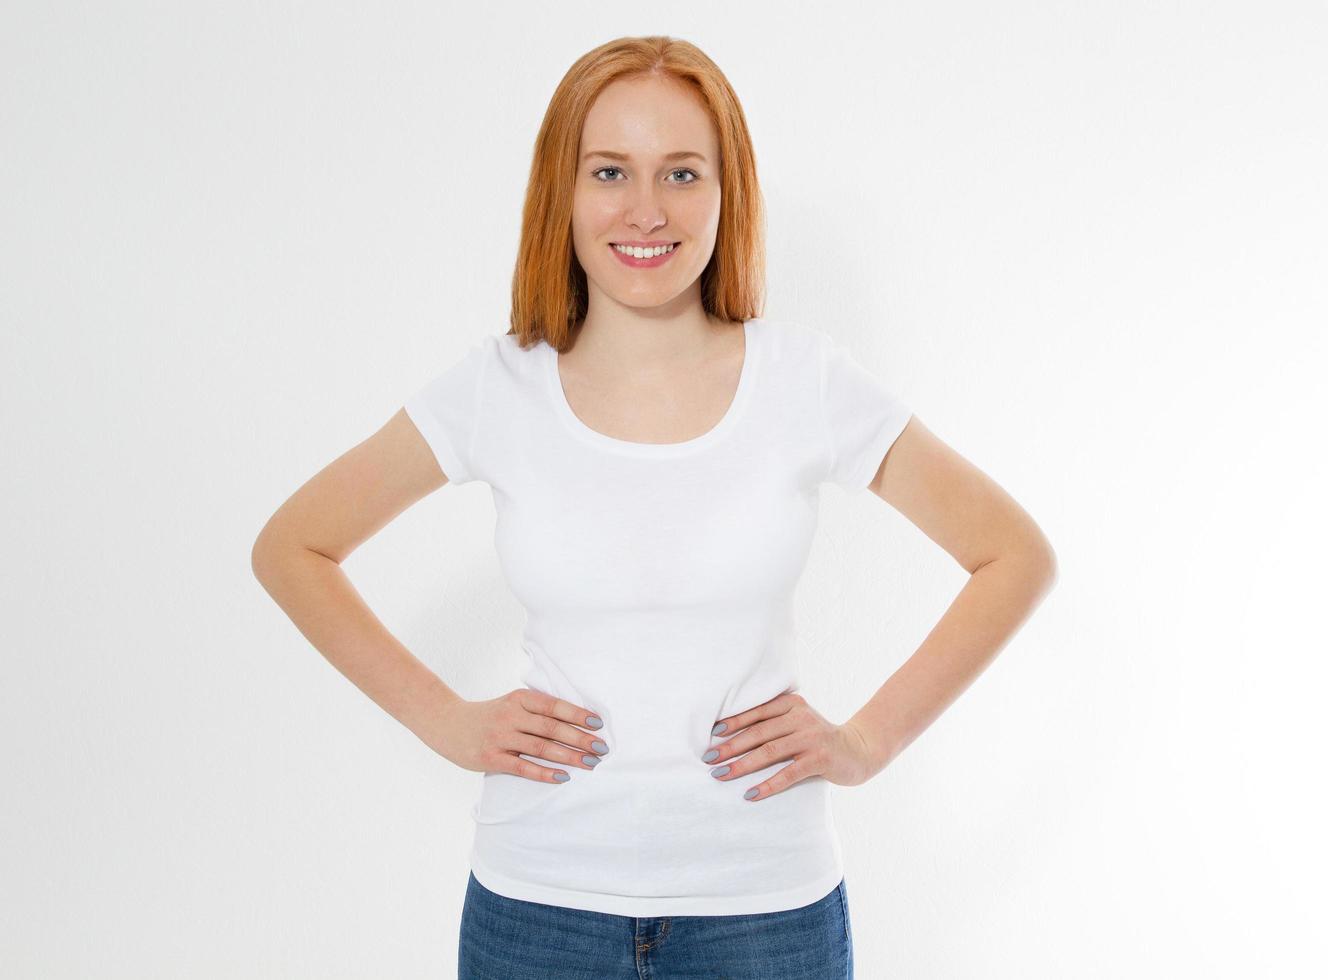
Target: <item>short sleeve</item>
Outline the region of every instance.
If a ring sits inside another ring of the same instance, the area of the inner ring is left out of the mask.
[[[829,467],[825,478],[852,494],[866,489],[874,478],[886,453],[906,426],[912,414],[910,408],[873,374],[861,365],[847,347],[821,330],[822,339],[820,388],[822,415],[828,443]]]
[[[429,446],[450,484],[463,484],[479,478],[472,457],[486,366],[492,346],[487,338],[474,344],[468,352],[409,396],[402,406]]]

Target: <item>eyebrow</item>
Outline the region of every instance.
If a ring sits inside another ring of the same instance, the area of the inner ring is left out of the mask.
[[[626,161],[630,159],[630,155],[611,151],[591,151],[582,155],[583,161],[591,157],[603,157],[618,160]],[[694,157],[706,163],[706,159],[702,154],[692,151],[676,151],[663,156],[667,160]]]

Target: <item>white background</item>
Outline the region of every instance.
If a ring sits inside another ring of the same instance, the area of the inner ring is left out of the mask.
[[[843,341],[935,431],[1009,490],[1044,527],[1060,558],[1060,585],[985,674],[904,755],[865,786],[835,789],[860,978],[1298,977],[1323,966],[1323,773],[1325,406],[1328,16],[1319,4],[716,4],[712,5],[7,3],[0,29],[0,287],[4,510],[0,973],[8,977],[440,977],[453,975],[478,775],[438,757],[321,659],[251,576],[249,551],[263,522],[305,479],[378,428],[411,392],[486,333],[503,333],[532,140],[556,83],[581,53],[622,34],[668,33],[695,42],[722,66],[746,108],[770,216],[768,316],[813,321]],[[835,722],[849,717],[917,646],[964,582],[962,569],[879,498],[825,489],[819,537],[799,593],[806,696]],[[518,685],[522,614],[496,567],[487,486],[446,487],[404,514],[345,563],[353,581],[390,629],[466,698],[490,698]]]

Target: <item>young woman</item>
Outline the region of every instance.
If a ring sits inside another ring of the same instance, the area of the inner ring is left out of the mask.
[[[740,104],[720,70],[694,46],[665,36],[616,40],[584,55],[558,85],[537,138],[514,283],[510,331],[486,335],[414,394],[379,432],[319,473],[274,515],[254,548],[255,573],[303,632],[338,669],[448,761],[483,774],[460,937],[460,977],[684,977],[851,977],[852,941],[842,856],[828,805],[828,785],[858,786],[885,768],[987,665],[1054,583],[1055,554],[1031,518],[992,481],[948,448],[821,327],[761,316],[762,216],[752,148]],[[900,511],[973,574],[917,653],[846,723],[830,723],[799,692],[792,600],[815,531],[819,486],[830,481],[853,493],[868,489]],[[440,486],[480,480],[491,486],[497,513],[495,542],[507,581],[527,612],[523,685],[494,700],[465,701],[400,645],[371,614],[338,563],[407,507]]]

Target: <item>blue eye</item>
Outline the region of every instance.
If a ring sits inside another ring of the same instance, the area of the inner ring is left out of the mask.
[[[592,171],[591,176],[595,178],[597,182],[606,183],[616,182],[615,180],[609,179],[603,179],[596,176],[605,171],[612,171],[621,173],[620,168],[609,166],[605,166]],[[681,173],[691,174],[692,179],[685,181],[679,181],[676,183],[687,184],[696,183],[699,179],[699,175],[689,168],[679,168],[671,171],[672,174]]]

